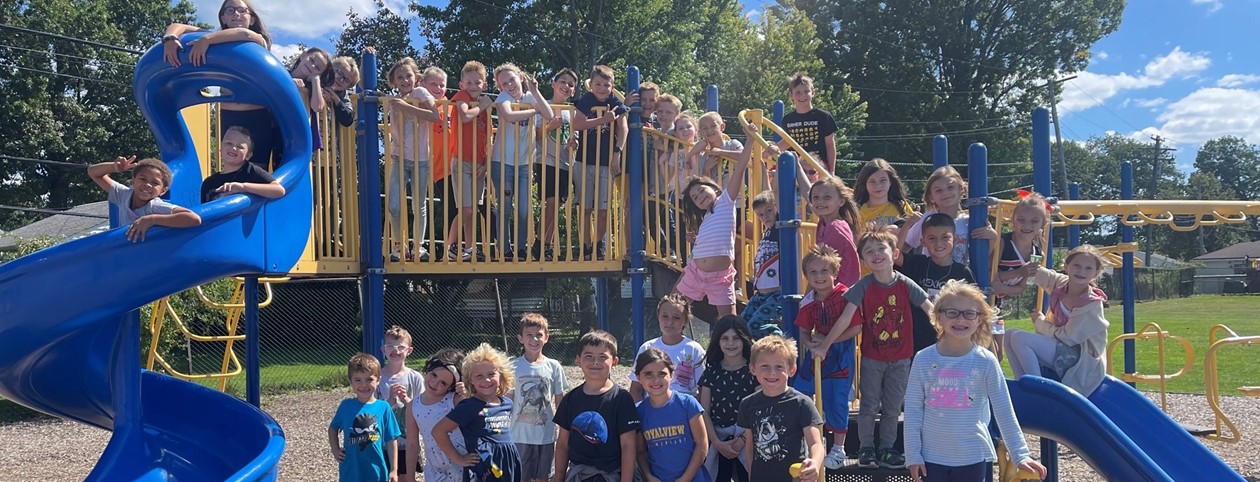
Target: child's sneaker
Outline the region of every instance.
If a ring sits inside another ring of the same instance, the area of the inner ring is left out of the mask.
[[[862,468],[867,468],[869,469],[878,468],[879,464],[876,450],[872,447],[860,448],[858,455],[858,460],[857,465]]]
[[[905,468],[905,459],[901,452],[892,448],[882,450],[879,456],[879,465],[885,468],[892,469],[901,469]]]
[[[840,444],[834,444],[824,459],[824,465],[827,469],[836,470],[841,468],[844,466],[847,456],[842,445]]]
[[[394,246],[389,254],[389,258],[390,262],[397,262],[401,261],[401,251],[398,246]]]
[[[426,262],[430,260],[430,253],[423,246],[418,249],[418,259],[422,262]]]
[[[463,261],[471,261],[473,254],[473,250],[470,246],[469,248],[464,248],[461,254],[460,259]]]

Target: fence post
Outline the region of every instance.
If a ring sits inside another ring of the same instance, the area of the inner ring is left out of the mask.
[[[360,265],[363,269],[363,275],[360,279],[360,290],[363,352],[382,356],[379,349],[383,336],[384,272],[381,241],[383,226],[379,153],[378,111],[379,107],[376,75],[365,75],[363,81],[364,91],[360,97],[359,114],[356,126],[359,151],[359,189],[361,253]],[[377,70],[377,60],[374,53],[365,53],[363,59],[363,72],[374,74]]]
[[[628,270],[631,284],[632,310],[631,315],[635,347],[642,346],[644,339],[645,292],[643,288],[645,269],[644,265],[646,233],[644,227],[644,165],[642,139],[642,106],[637,102],[631,106],[628,121],[629,126],[626,153],[627,171],[629,175],[629,218],[630,224],[628,233],[630,250],[629,255],[630,266]],[[636,66],[629,66],[627,76],[627,88],[629,92],[637,92],[640,87],[640,72]]]

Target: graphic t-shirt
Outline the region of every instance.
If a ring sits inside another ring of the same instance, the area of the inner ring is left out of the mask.
[[[219,172],[204,179],[201,188],[201,200],[203,204],[227,195],[213,192],[218,188],[230,182],[269,184],[276,179],[264,168],[251,162],[245,162],[241,168],[230,172]]]
[[[387,453],[384,448],[384,443],[393,440],[399,436],[401,432],[392,410],[388,403],[377,399],[365,404],[356,398],[348,398],[341,402],[329,426],[342,432],[345,458],[339,465],[339,479],[343,481],[387,481],[389,477],[389,467],[386,461]]]
[[[544,127],[548,124],[543,121],[541,115],[535,115],[534,121],[540,130],[545,133],[540,141],[537,151],[540,164],[566,169],[570,167],[572,161],[571,152],[566,146],[571,136],[571,125],[573,113],[572,109],[554,109],[555,118],[560,120],[560,126],[553,130],[547,131]]]
[[[824,165],[827,161],[824,155],[825,148],[824,139],[828,136],[835,134],[838,130],[837,125],[830,112],[815,108],[805,113],[799,113],[794,110],[784,115],[782,127],[789,136],[794,140],[807,152],[811,154]]]
[[[790,465],[803,461],[806,456],[806,448],[804,444],[804,427],[823,425],[823,419],[817,411],[811,399],[793,388],[788,387],[784,393],[771,398],[758,391],[740,403],[738,424],[753,432],[752,469],[749,479],[761,482],[790,482],[794,480],[789,473]]]
[[[604,393],[593,395],[584,394],[583,386],[579,385],[564,396],[553,420],[559,427],[568,431],[569,460],[573,464],[589,465],[603,472],[619,471],[621,467],[621,444],[620,435],[640,429],[640,420],[632,398],[628,391],[616,385]]]
[[[589,165],[608,166],[614,155],[614,137],[613,128],[617,121],[613,121],[581,132],[581,142],[578,147],[579,155],[583,162]],[[624,103],[614,95],[610,95],[604,100],[598,100],[593,93],[587,92],[575,104],[576,109],[585,115],[588,120],[595,120],[604,115],[607,110],[625,108]],[[594,110],[601,107],[606,109]]]
[[[901,273],[893,271],[894,280],[886,285],[877,281],[873,274],[864,277],[846,292],[845,297],[849,302],[859,304],[858,315],[863,321],[861,356],[887,362],[909,359],[913,356],[913,320],[910,310],[911,306],[920,305],[928,299],[926,292],[913,281]]]
[[[754,276],[755,288],[759,290],[776,289],[780,288],[779,273],[780,256],[779,229],[770,229],[765,231],[758,243],[754,258],[754,263],[756,270]]]
[[[479,164],[486,164],[488,160],[487,145],[491,129],[488,110],[483,110],[475,117],[471,121],[463,122],[456,109],[452,109],[451,124],[455,144],[453,157],[464,162]],[[481,100],[472,97],[466,90],[459,90],[451,99],[452,103],[465,102],[475,105]]]
[[[493,405],[475,397],[462,400],[446,417],[459,425],[468,453],[477,453],[481,460],[475,465],[468,468],[465,479],[478,481],[491,480],[519,480],[519,475],[513,476],[520,464],[510,431],[511,424],[512,400],[505,397],[500,397],[500,403]],[[496,472],[504,475],[490,475]]]
[[[171,214],[177,206],[160,198],[153,198],[149,202],[134,210],[130,208],[131,199],[133,194],[133,189],[117,182],[113,182],[108,197],[109,202],[118,208],[118,226],[126,226],[131,224],[140,217],[151,214]]]
[[[969,268],[960,263],[954,262],[951,257],[950,266],[942,266],[935,263],[926,255],[910,253],[904,255],[903,264],[895,269],[917,283],[928,295],[929,299],[934,301],[940,290],[947,281],[956,279],[975,284],[974,278]],[[937,336],[928,314],[917,305],[912,305],[914,351],[917,352],[937,342]]]
[[[418,398],[424,391],[424,385],[423,376],[418,372],[405,366],[401,372],[389,377],[383,377],[377,387],[376,398],[391,405],[399,424],[400,431],[398,441],[399,448],[406,448],[405,417],[405,405],[402,399],[393,396],[392,385],[397,384],[403,386],[411,398]]]
[[[660,407],[654,407],[649,399],[642,400],[637,406],[637,411],[641,420],[641,431],[645,439],[650,473],[661,481],[673,481],[679,479],[687,469],[695,447],[695,440],[689,423],[692,418],[703,413],[702,405],[693,396],[674,392],[666,403]],[[692,480],[696,482],[708,482],[712,479],[702,464]]]
[[[697,342],[684,336],[680,343],[673,345],[668,345],[658,337],[644,343],[636,353],[636,357],[650,348],[657,348],[669,355],[675,366],[671,387],[676,392],[697,396],[698,381],[704,372],[705,349]],[[637,380],[637,376],[632,372],[629,377],[632,382]]]
[[[742,364],[737,370],[729,370],[722,368],[720,364],[709,365],[700,379],[699,386],[710,388],[710,417],[718,428],[736,425],[739,405],[744,398],[757,391],[758,383],[756,379],[751,373],[747,364]]]
[[[868,203],[859,205],[859,214],[862,221],[863,225],[869,225],[873,223],[877,225],[893,225],[907,216],[915,210],[907,201],[901,201],[901,208],[904,213],[898,211],[898,205],[891,201],[877,206],[873,206]]]
[[[823,299],[818,299],[815,291],[811,290],[803,297],[795,324],[803,330],[812,330],[824,336],[829,334],[834,328],[842,313],[848,305],[845,295],[848,287],[841,283],[833,287],[832,292]],[[843,330],[862,322],[860,316],[855,316],[838,328]]]
[[[556,428],[552,421],[556,408],[554,402],[557,395],[563,394],[566,388],[565,380],[560,363],[552,358],[541,358],[538,363],[531,363],[522,356],[513,360],[512,365],[516,380],[512,398],[515,402],[512,414],[512,429],[513,441],[517,443],[538,445],[554,443],[556,438]]]
[[[531,124],[536,115],[518,122],[505,122],[501,119],[498,127],[497,142],[492,157],[492,161],[501,162],[507,165],[524,165],[529,163],[531,147],[530,137],[533,132]],[[532,93],[526,92],[519,100],[512,98],[510,94],[502,91],[494,101],[496,105],[505,102],[516,104],[532,104],[535,100]],[[513,109],[520,109],[514,106]]]

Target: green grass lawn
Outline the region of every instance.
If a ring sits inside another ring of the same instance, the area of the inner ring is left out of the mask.
[[[1207,353],[1209,328],[1217,324],[1225,324],[1242,336],[1260,335],[1260,297],[1250,296],[1202,296],[1136,304],[1134,330],[1140,330],[1149,323],[1156,323],[1171,335],[1183,337],[1190,342],[1194,350],[1193,365],[1186,374],[1168,381],[1168,391],[1204,394],[1204,357]],[[1217,354],[1220,392],[1224,395],[1236,395],[1238,386],[1260,386],[1260,365],[1254,363],[1260,353],[1260,346],[1223,347]],[[1136,371],[1142,374],[1157,375],[1159,370],[1156,340],[1140,340],[1135,342]],[[1165,340],[1165,367],[1169,373],[1179,370],[1185,359],[1185,352],[1180,343],[1173,340]],[[1110,323],[1109,340],[1123,333],[1123,308],[1118,302],[1106,310],[1106,316]],[[1112,374],[1118,375],[1123,372],[1123,344],[1118,344],[1114,350],[1111,362]],[[1007,320],[1007,327],[1032,330],[1031,320],[1027,319]],[[1140,390],[1157,390],[1158,384],[1138,383]],[[1009,366],[1004,362],[1004,366],[1009,377]]]

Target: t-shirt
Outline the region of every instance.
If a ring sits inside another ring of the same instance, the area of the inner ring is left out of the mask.
[[[811,290],[803,297],[795,324],[804,330],[813,330],[820,334],[825,335],[829,334],[848,305],[845,294],[848,289],[843,283],[834,286],[833,291],[825,298],[821,300],[816,298],[816,292]],[[839,328],[843,330],[862,323],[860,316],[855,316]]]
[[[201,188],[201,200],[203,204],[217,199],[225,194],[213,192],[218,188],[231,182],[269,184],[275,181],[274,177],[264,168],[251,162],[245,162],[242,167],[234,171],[216,173],[204,179]]]
[[[438,446],[432,435],[433,428],[455,407],[454,398],[456,394],[452,391],[448,393],[441,399],[430,405],[426,405],[420,397],[416,397],[412,404],[412,416],[415,420],[421,437],[424,454],[424,476],[426,481],[437,482],[463,482],[463,467],[453,463]],[[451,441],[457,452],[462,454],[467,453],[464,443],[464,438],[459,428],[455,428],[449,435]]]
[[[953,260],[968,266],[969,258],[967,252],[967,247],[971,230],[969,226],[969,214],[961,210],[955,220],[955,244],[952,253]],[[938,212],[934,210],[929,210],[923,214],[922,219],[917,223],[911,227],[911,231],[907,233],[906,239],[906,243],[913,248],[917,248],[921,246],[922,232],[922,222],[930,216]]]
[[[540,131],[545,133],[538,150],[539,163],[559,168],[568,169],[572,161],[571,152],[566,147],[571,135],[571,126],[573,111],[569,109],[554,109],[555,118],[560,119],[560,126],[553,130],[547,131],[545,128],[547,124],[540,115],[535,115],[535,123]]]
[[[530,137],[533,132],[530,126],[534,118],[539,116],[535,115],[517,122],[504,122],[501,118],[496,137],[497,141],[492,156],[492,162],[500,162],[506,165],[524,165],[530,162],[530,150],[533,146],[530,141]],[[514,99],[508,92],[501,92],[494,101],[496,105],[505,102],[516,104],[532,104],[535,100],[533,94],[527,91],[520,100]]]
[[[615,144],[613,128],[617,121],[613,121],[581,132],[583,137],[578,149],[583,162],[589,165],[608,166],[613,157]],[[626,107],[623,102],[614,95],[610,95],[604,100],[598,100],[593,93],[587,92],[575,104],[576,109],[585,115],[588,119],[593,120],[605,115],[606,110],[594,111],[598,107],[605,107],[610,110]]]
[[[938,265],[925,255],[912,253],[904,255],[903,264],[895,269],[917,283],[928,295],[929,299],[934,301],[947,280],[963,280],[971,284],[975,283],[973,275],[968,267],[951,259],[949,267]],[[937,335],[928,314],[917,305],[912,305],[914,351],[917,352],[937,342]]]
[[[682,341],[674,345],[668,345],[658,337],[643,343],[636,353],[636,360],[638,355],[650,348],[657,348],[668,354],[675,365],[671,386],[672,390],[694,396],[698,395],[697,389],[699,380],[705,369],[704,361],[705,353],[703,346],[688,337],[684,336]],[[629,379],[637,382],[637,376],[631,372]]]
[[[709,177],[717,181],[719,185],[726,186],[730,177],[729,168],[729,159],[725,157],[721,157],[710,167],[708,171],[702,171],[708,161],[709,154],[703,153],[699,156],[697,167],[702,170],[700,175]],[[743,151],[743,144],[739,141],[735,139],[724,139],[721,149],[726,150],[739,151]]]
[[[451,115],[451,125],[454,138],[458,140],[454,148],[453,158],[466,162],[481,164],[486,164],[488,160],[487,144],[491,130],[488,109],[483,109],[472,121],[464,122],[459,116],[457,108],[453,108]],[[452,103],[465,102],[475,105],[480,101],[464,90],[459,90],[451,99]]]
[[[641,431],[645,440],[650,474],[662,481],[673,481],[679,479],[687,469],[695,448],[695,439],[689,422],[692,418],[703,413],[702,405],[691,395],[674,392],[666,403],[660,407],[654,407],[649,399],[642,400],[637,406],[637,412],[641,420]],[[707,482],[713,479],[702,464],[692,480],[696,482]]]
[[[794,480],[789,473],[790,466],[805,459],[804,431],[806,427],[822,425],[823,420],[810,398],[789,386],[784,393],[774,397],[770,397],[759,391],[745,398],[740,404],[738,424],[751,430],[753,434],[753,457],[749,479],[761,482],[790,482]]]
[[[356,398],[349,398],[342,401],[328,427],[342,432],[345,457],[339,464],[339,480],[344,481],[389,481],[389,467],[386,460],[388,455],[384,447],[384,443],[396,439],[401,433],[393,412],[388,403],[377,399],[365,404]]]
[[[1001,238],[1001,254],[997,269],[999,273],[1018,269],[1029,263],[1018,250],[1013,240],[1013,233],[1004,233]],[[1004,334],[1005,330],[1004,318],[1000,314],[1005,295],[998,294],[995,299],[995,306],[999,314],[993,319],[993,334]],[[1003,282],[994,279],[994,283],[1002,283],[1007,286],[1016,286],[1025,278],[1017,276]],[[1040,246],[1034,241],[1030,255],[1042,256],[1043,252]]]
[[[709,415],[716,427],[728,427],[736,424],[740,401],[758,390],[758,383],[756,379],[751,373],[747,364],[742,364],[737,370],[729,370],[722,368],[720,364],[708,365],[697,385],[710,388],[710,408]]]
[[[500,397],[501,403],[492,405],[476,397],[471,397],[460,402],[446,417],[458,425],[463,435],[465,447],[474,447],[481,460],[475,465],[467,469],[465,480],[485,480],[495,467],[504,472],[513,470],[520,465],[510,430],[511,425],[512,399]],[[520,480],[509,475],[497,480]]]
[[[579,385],[564,396],[553,420],[559,427],[568,431],[569,460],[573,464],[590,465],[603,472],[612,472],[621,470],[621,446],[620,435],[639,430],[640,420],[632,398],[628,391],[614,384],[611,389],[601,394],[591,395],[584,393],[583,386]]]
[[[131,224],[140,217],[151,214],[172,214],[177,206],[159,198],[154,198],[144,205],[133,210],[130,206],[133,189],[120,183],[112,182],[110,191],[107,200],[118,208],[119,227]]]
[[[404,402],[400,399],[393,397],[392,386],[398,384],[406,388],[408,395],[413,398],[419,397],[424,391],[424,383],[423,376],[418,372],[408,367],[404,367],[402,371],[392,376],[383,378],[378,385],[376,393],[376,398],[391,404],[400,428],[398,443],[399,448],[406,448],[405,419],[406,415]]]
[[[823,244],[836,250],[841,260],[837,281],[850,287],[857,282],[860,276],[860,260],[856,248],[855,240],[851,226],[842,219],[838,218],[827,223],[819,222],[816,229],[815,243]]]
[[[536,363],[531,363],[522,356],[513,360],[512,365],[516,380],[512,397],[515,402],[512,414],[512,427],[513,439],[516,443],[540,445],[554,443],[556,438],[556,429],[552,419],[555,414],[555,397],[564,393],[566,387],[562,367],[556,359],[542,358]]]
[[[696,237],[691,252],[692,258],[702,258],[720,256],[725,256],[733,259],[735,252],[736,208],[737,202],[729,196],[728,192],[723,192],[714,202],[711,212],[705,216],[698,227]]]
[[[755,288],[759,290],[780,289],[779,272],[780,258],[779,229],[772,228],[765,231],[762,237],[758,242],[754,258],[754,265],[756,269],[754,276]]]
[[[995,419],[1013,460],[1020,461],[1030,458],[1030,452],[1018,425],[1009,396],[1006,380],[996,356],[985,349],[975,345],[967,354],[958,357],[944,356],[933,346],[919,352],[915,357],[910,372],[905,401],[905,456],[907,465],[932,463],[949,466],[964,466],[986,461],[997,461],[988,426],[991,418]]]
[[[913,355],[913,319],[910,315],[910,307],[920,305],[928,299],[926,292],[913,281],[901,273],[894,271],[892,283],[886,285],[877,281],[873,275],[865,276],[845,293],[846,300],[859,305],[858,314],[863,323],[861,346],[862,357],[888,362],[910,359]]]
[[[435,182],[444,179],[448,173],[448,165],[453,153],[450,136],[452,132],[450,126],[451,115],[454,111],[452,106],[440,102],[437,106],[440,121],[430,123],[431,130],[430,139],[432,145],[430,152],[432,157],[431,162],[432,178]],[[445,97],[434,99],[438,101],[445,100]]]
[[[401,115],[399,119],[394,119],[392,123],[395,130],[393,134],[393,154],[405,160],[414,160],[421,163],[429,161],[430,157],[429,135],[431,128],[428,123],[413,115]],[[417,88],[404,98],[409,99],[420,99],[421,105],[435,100],[426,88]]]
[[[824,139],[828,136],[835,134],[838,130],[837,125],[830,112],[815,108],[805,113],[799,113],[794,110],[784,115],[782,126],[785,132],[807,152],[813,154],[822,164],[827,162],[824,155],[825,146]]]
[[[892,225],[901,220],[914,211],[914,207],[904,200],[901,203],[902,212],[899,212],[895,203],[891,201],[877,206],[873,206],[868,203],[859,205],[859,214],[862,221],[863,225],[869,225],[873,223],[877,225]]]

